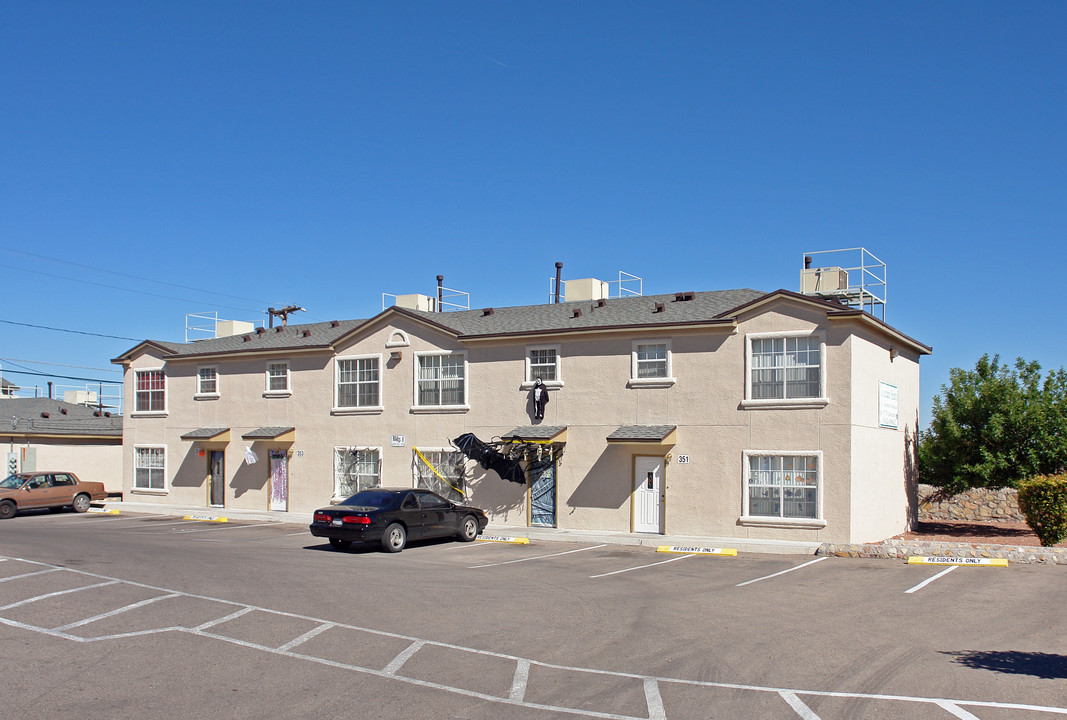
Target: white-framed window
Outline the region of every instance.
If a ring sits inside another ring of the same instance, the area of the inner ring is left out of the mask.
[[[342,499],[349,497],[359,491],[380,486],[381,482],[381,447],[371,447],[337,446],[334,455],[334,498]]]
[[[382,411],[381,392],[381,355],[367,355],[365,356],[337,357],[335,361],[335,410]]]
[[[823,515],[823,464],[821,451],[744,451],[743,470],[744,484],[741,521],[745,524],[787,525],[819,528],[825,526]]]
[[[201,366],[197,368],[196,385],[196,396],[203,398],[216,398],[220,396],[219,387],[219,381],[218,366]]]
[[[282,396],[291,394],[290,375],[290,367],[288,361],[270,361],[266,363],[265,377],[266,389],[264,394]]]
[[[469,409],[467,405],[467,360],[465,352],[437,352],[416,354],[415,411],[465,411]]]
[[[631,360],[631,378],[629,384],[633,386],[639,386],[660,387],[673,385],[675,381],[672,370],[671,341],[667,340],[650,340],[634,341],[632,345]]]
[[[749,407],[795,405],[818,407],[827,404],[825,339],[821,333],[773,332],[746,335],[746,376],[744,405]]]
[[[413,461],[416,487],[428,489],[454,502],[463,502],[466,492],[465,477],[466,455],[451,448],[419,448],[413,450]]]
[[[562,374],[560,345],[539,345],[537,346],[527,346],[525,352],[525,367],[523,388],[530,389],[539,377],[545,386],[556,388],[562,388],[564,384]]]
[[[166,490],[166,448],[162,446],[134,446],[134,490],[157,491],[162,492]]]
[[[167,408],[166,401],[166,382],[165,371],[161,368],[155,369],[139,370],[135,371],[135,413],[165,413]]]

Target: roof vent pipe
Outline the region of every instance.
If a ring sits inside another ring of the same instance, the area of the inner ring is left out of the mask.
[[[442,312],[443,294],[443,280],[444,276],[440,274],[437,277],[437,312]]]
[[[811,256],[804,256],[804,269],[807,270],[811,268],[812,258]]]
[[[50,381],[46,384],[48,384],[48,398],[51,399],[53,398],[53,383],[54,382]],[[44,416],[47,417],[47,415]]]
[[[563,263],[558,261],[555,264],[556,271],[555,282],[555,289],[554,302],[558,304],[561,302],[560,292],[561,284],[561,274]]]

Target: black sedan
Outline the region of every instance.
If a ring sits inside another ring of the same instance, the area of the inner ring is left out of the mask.
[[[353,542],[379,542],[387,552],[401,552],[409,540],[446,537],[454,537],[463,542],[473,541],[486,527],[488,520],[484,510],[455,504],[428,490],[410,489],[373,488],[359,492],[340,503],[316,510],[309,528],[312,536],[327,538],[334,548],[345,549]]]

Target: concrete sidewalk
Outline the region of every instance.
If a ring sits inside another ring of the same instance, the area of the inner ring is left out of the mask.
[[[820,546],[821,542],[808,542],[666,535],[499,525],[490,524],[482,534],[487,535],[526,538],[533,540],[590,544],[609,544],[654,547],[662,545],[696,547],[731,548],[743,553],[814,555]],[[308,526],[311,522],[313,513],[245,510],[228,508],[211,508],[130,502],[109,502],[104,503],[105,510],[117,510],[122,513],[184,517],[194,515],[201,518],[225,518],[230,521],[253,522],[272,522]]]

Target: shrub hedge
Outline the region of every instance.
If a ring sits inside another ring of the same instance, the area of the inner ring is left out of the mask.
[[[1042,545],[1046,547],[1053,546],[1067,538],[1067,475],[1062,474],[1053,476],[1039,476],[1018,483],[1018,499],[1020,508],[1026,518],[1028,524],[1038,537]]]

